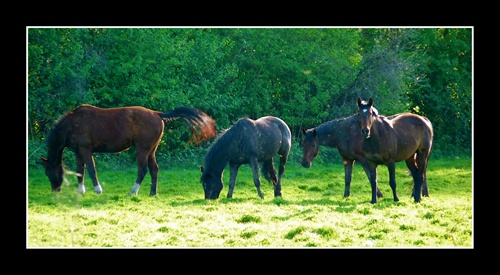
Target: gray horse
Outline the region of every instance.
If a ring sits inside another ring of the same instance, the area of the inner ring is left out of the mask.
[[[267,116],[254,120],[247,118],[243,118],[239,120],[232,126],[222,133],[218,137],[211,146],[204,159],[204,166],[201,166],[202,175],[201,180],[204,189],[205,199],[209,199],[213,200],[218,199],[223,186],[223,181],[222,177],[223,171],[229,162],[230,172],[230,181],[227,197],[232,198],[234,188],[239,167],[243,164],[249,164],[252,170],[254,183],[257,189],[259,197],[263,199],[264,197],[260,187],[260,183],[258,168],[258,163],[262,162],[262,174],[269,181],[273,183],[275,197],[281,197],[281,180],[285,170],[285,167],[291,147],[291,133],[289,128],[285,122],[279,118],[271,116]],[[277,175],[273,162],[274,155],[279,155],[279,168]]]

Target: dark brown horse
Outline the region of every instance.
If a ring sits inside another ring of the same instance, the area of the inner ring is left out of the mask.
[[[103,191],[98,180],[93,156],[93,152],[118,153],[129,148],[134,145],[137,150],[138,174],[130,193],[136,195],[149,168],[152,183],[150,192],[150,196],[157,195],[158,167],[155,154],[162,137],[165,123],[181,118],[190,127],[192,135],[191,141],[198,143],[212,138],[216,133],[214,120],[204,112],[192,107],[179,107],[168,113],[164,113],[137,106],[104,109],[84,104],[68,112],[58,120],[47,136],[48,158],[41,157],[46,168],[45,172],[51,183],[52,191],[60,191],[65,177],[65,170],[63,166],[63,152],[67,148],[75,153],[77,166],[78,190],[81,194],[85,193],[84,180],[85,166],[94,185],[94,190],[98,195]]]
[[[259,197],[263,199],[264,197],[260,187],[260,183],[258,168],[258,163],[262,161],[262,175],[269,181],[273,183],[275,197],[281,197],[281,183],[291,146],[291,133],[286,123],[277,117],[268,116],[254,120],[247,118],[242,118],[217,138],[211,146],[204,159],[204,164],[201,168],[202,173],[201,180],[204,189],[205,199],[210,199],[214,200],[218,198],[223,187],[223,181],[222,177],[225,167],[229,162],[230,174],[230,180],[227,198],[232,197],[238,171],[239,167],[243,164],[249,164],[252,170],[254,183],[257,189]],[[277,175],[273,162],[273,157],[279,155],[279,169]]]
[[[389,183],[393,193],[394,201],[399,201],[396,191],[395,169],[396,163],[404,160],[412,175],[414,182],[414,186],[412,194],[415,202],[421,202],[421,196],[429,196],[426,180],[426,171],[433,140],[433,129],[431,123],[427,118],[411,113],[402,113],[386,117],[379,115],[373,107],[373,98],[363,102],[358,96],[358,113],[350,117],[329,121],[309,130],[303,130],[305,137],[302,143],[303,149],[302,167],[310,168],[313,159],[319,154],[319,145],[337,148],[342,157],[345,171],[345,188],[344,197],[350,196],[350,186],[354,161],[359,162],[366,173],[371,184],[372,192],[371,203],[375,203],[382,194],[378,188],[377,181],[377,166],[381,164],[386,165],[389,171]]]

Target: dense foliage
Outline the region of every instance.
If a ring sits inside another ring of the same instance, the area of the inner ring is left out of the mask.
[[[186,105],[203,109],[216,120],[218,130],[225,129],[241,117],[248,116],[252,118],[268,115],[278,116],[287,122],[297,144],[301,137],[301,129],[311,127],[332,119],[352,115],[356,109],[355,99],[359,96],[365,99],[372,96],[379,113],[388,115],[407,111],[427,116],[433,123],[435,131],[434,156],[472,156],[472,28],[38,28],[27,28],[28,36],[28,155],[33,155],[36,150],[44,151],[43,142],[54,121],[67,111],[83,103],[106,107],[138,105],[161,111],[168,111],[176,107]],[[169,126],[180,131],[169,131],[158,150],[159,155],[167,155],[174,150],[184,150],[182,123]]]

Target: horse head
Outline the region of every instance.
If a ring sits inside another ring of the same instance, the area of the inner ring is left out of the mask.
[[[64,169],[62,165],[62,163],[57,165],[52,163],[46,158],[42,156],[41,158],[42,160],[42,164],[44,165],[45,169],[45,173],[46,175],[49,179],[51,183],[52,189],[52,191],[59,192],[61,191],[61,187],[64,180]]]
[[[368,101],[363,101],[359,96],[357,100],[358,112],[358,118],[361,128],[361,133],[364,138],[370,138],[371,132],[371,128],[376,116],[378,116],[378,112],[373,106],[373,100],[371,96]]]
[[[319,153],[319,144],[317,136],[317,133],[315,128],[311,129],[307,130],[303,129],[302,131],[305,136],[305,137],[301,144],[303,149],[303,158],[301,162],[301,165],[306,168],[310,168],[314,159]]]
[[[209,172],[202,166],[201,165],[200,170],[202,172],[201,181],[204,190],[205,198],[205,199],[210,200],[214,200],[218,199],[221,191],[223,188],[222,175],[221,173],[221,177],[214,176]]]

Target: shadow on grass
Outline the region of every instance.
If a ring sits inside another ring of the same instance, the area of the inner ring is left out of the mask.
[[[359,207],[381,209],[390,208],[399,205],[405,206],[410,203],[414,203],[412,199],[405,200],[405,197],[399,202],[394,202],[392,198],[380,198],[376,204],[371,204],[369,199],[349,197],[336,199],[326,196],[324,198],[316,199],[289,200],[282,197],[276,197],[270,200],[263,200],[257,197],[221,198],[217,200],[206,200],[202,198],[191,200],[172,201],[172,198],[166,198],[161,195],[151,197],[146,195],[133,196],[126,194],[111,194],[109,193],[97,195],[91,193],[82,195],[75,192],[62,192],[60,193],[49,193],[33,197],[38,197],[29,200],[28,207],[49,206],[75,208],[86,207],[97,208],[119,206],[130,203],[135,204],[162,204],[174,207],[209,205],[234,205],[247,203],[282,206],[306,206],[310,205],[325,206],[330,206],[335,212],[344,213],[359,211]]]

